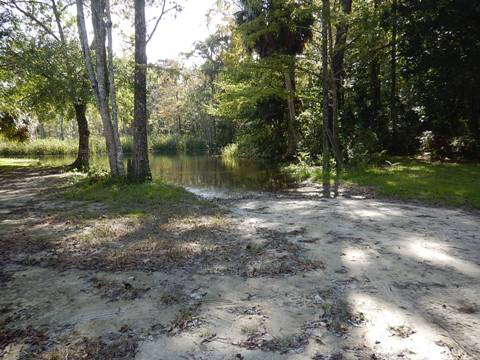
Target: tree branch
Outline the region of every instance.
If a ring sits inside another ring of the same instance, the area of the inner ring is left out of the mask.
[[[33,21],[43,29],[56,40],[60,42],[60,40],[56,34],[41,21],[32,14],[25,10],[20,7],[15,0],[12,0],[11,3],[17,10],[18,11]]]
[[[173,10],[175,10],[179,7],[176,4],[171,7],[167,9],[166,10],[166,6],[167,0],[163,0],[163,3],[161,12],[159,16],[156,21],[155,25],[152,31],[148,36],[146,41],[147,45],[151,39],[156,31],[159,24],[164,15]]]

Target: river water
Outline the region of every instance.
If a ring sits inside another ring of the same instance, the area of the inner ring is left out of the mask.
[[[160,179],[189,188],[205,191],[272,191],[286,188],[294,182],[292,178],[280,171],[279,167],[271,163],[246,160],[229,161],[219,157],[204,155],[166,155],[150,154],[150,163],[153,179]],[[42,163],[55,166],[65,165],[74,161],[73,157],[44,156],[39,159]],[[106,156],[92,158],[92,165],[101,168],[108,169],[108,164]]]

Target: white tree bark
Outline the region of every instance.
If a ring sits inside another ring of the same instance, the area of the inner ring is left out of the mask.
[[[91,0],[92,18],[92,22],[94,31],[96,62],[96,73],[91,59],[83,7],[83,0],[76,0],[77,10],[77,22],[84,60],[89,78],[95,95],[98,110],[102,120],[106,142],[111,173],[114,176],[123,176],[125,173],[123,162],[123,153],[120,142],[118,132],[118,123],[113,123],[110,115],[107,86],[107,72],[105,40],[106,40],[106,27],[104,19],[105,13],[105,5],[102,0]],[[109,90],[114,93],[115,88]],[[113,77],[109,81],[113,82]]]
[[[123,151],[120,139],[118,128],[118,108],[116,98],[116,91],[114,71],[113,56],[112,24],[110,9],[110,4],[109,0],[106,0],[105,6],[107,23],[106,22],[107,40],[108,66],[108,74],[110,90],[110,95],[112,119],[113,135],[115,143],[117,154],[117,166],[121,166],[123,170]]]

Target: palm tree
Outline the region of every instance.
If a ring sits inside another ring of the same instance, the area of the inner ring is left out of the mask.
[[[295,107],[295,60],[297,55],[303,52],[305,44],[313,36],[311,27],[314,22],[311,0],[300,1],[290,0],[240,0],[242,10],[236,13],[236,21],[243,35],[246,46],[249,51],[256,54],[261,58],[277,56],[281,57],[285,79],[285,89],[287,93],[288,117],[288,142],[286,158],[293,156],[296,151],[298,140]]]

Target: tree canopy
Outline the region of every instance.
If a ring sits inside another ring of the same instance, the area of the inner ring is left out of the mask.
[[[183,58],[151,61],[141,66],[134,56],[133,44],[122,53],[114,53],[110,48],[108,32],[111,27],[107,9],[113,12],[114,18],[126,17],[133,23],[134,6],[93,0],[91,9],[104,10],[99,23],[89,10],[85,16],[102,26],[83,46],[83,54],[88,49],[95,77],[99,75],[98,60],[105,56],[105,75],[89,84],[74,12],[70,3],[58,0],[50,2],[3,0],[0,16],[0,65],[1,93],[0,110],[10,119],[31,119],[25,122],[64,126],[63,121],[75,117],[75,104],[84,104],[93,134],[105,134],[106,118],[112,116],[113,129],[118,125],[119,138],[135,134],[133,123],[135,108],[151,142],[166,137],[199,139],[213,152],[220,152],[223,147],[236,142],[238,156],[292,161],[300,157],[315,163],[329,156],[338,164],[376,161],[386,155],[428,156],[439,159],[478,160],[480,153],[480,107],[477,97],[480,81],[480,48],[478,40],[480,9],[473,1],[457,0],[411,2],[403,0],[340,1],[298,0],[261,0],[223,1],[213,10],[223,14],[225,23],[206,39],[197,41]],[[159,1],[138,6],[150,7],[155,14],[144,30],[145,49],[163,16],[181,10],[178,2]],[[100,80],[105,82],[107,112],[95,107],[91,90]],[[146,111],[139,115],[139,102],[134,106],[138,80],[144,77],[146,85],[145,96]],[[67,136],[77,136],[76,130],[67,132]],[[143,137],[143,152],[147,143]],[[325,113],[323,98],[328,106]]]

